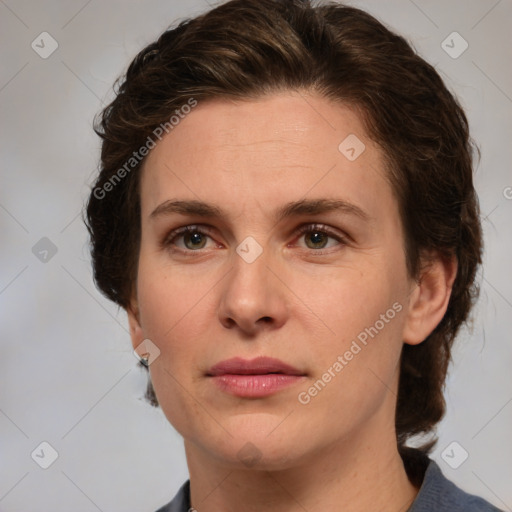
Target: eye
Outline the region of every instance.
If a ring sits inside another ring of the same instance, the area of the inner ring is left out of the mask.
[[[345,245],[346,241],[345,237],[324,225],[318,224],[307,224],[302,226],[297,230],[297,234],[304,238],[306,247],[316,252],[320,249],[328,249],[334,246],[341,245]],[[329,245],[329,239],[336,241],[336,243]]]
[[[163,245],[166,247],[176,248],[182,251],[196,251],[205,248],[208,238],[212,238],[209,235],[209,230],[205,227],[194,225],[188,225],[172,231],[164,240]]]
[[[177,252],[186,253],[197,252],[203,249],[207,249],[208,239],[213,240],[210,235],[211,231],[208,227],[197,225],[187,225],[171,231],[163,241],[162,246]],[[303,238],[305,242],[306,248],[311,250],[318,255],[324,254],[323,249],[328,249],[338,246],[344,246],[347,242],[345,237],[327,226],[320,224],[306,224],[299,227],[295,232],[295,236]]]

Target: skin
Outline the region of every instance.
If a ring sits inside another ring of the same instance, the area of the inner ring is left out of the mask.
[[[151,379],[163,413],[184,438],[191,483],[191,505],[200,512],[243,511],[406,511],[419,491],[409,482],[396,447],[394,419],[402,343],[420,344],[445,314],[456,270],[456,262],[435,258],[418,280],[407,274],[402,227],[397,202],[386,178],[382,150],[368,138],[358,113],[346,105],[336,104],[311,93],[285,92],[250,101],[215,100],[201,103],[151,151],[144,164],[141,182],[141,243],[138,275],[132,304],[128,312],[134,348],[148,337],[162,352],[150,366]],[[240,398],[222,392],[206,374],[213,364],[236,356],[248,359],[263,355],[277,358],[303,371],[303,381],[265,398]],[[397,302],[403,307],[306,406],[297,401],[299,392],[308,390],[346,352],[357,335],[374,324]],[[367,220],[346,212],[304,214],[276,221],[274,211],[292,201],[323,198],[342,199],[364,210]],[[206,201],[224,209],[227,217],[217,218],[175,213],[150,216],[159,205],[171,199]],[[366,146],[363,154],[350,162],[337,148],[349,134],[355,134]],[[255,239],[264,252],[249,264],[235,250],[248,235]],[[172,239],[168,234],[178,227],[200,224],[212,230],[193,242],[182,236]],[[323,248],[316,245],[319,236],[295,233],[299,226],[314,223],[329,227],[341,241],[328,234],[319,235]],[[248,466],[238,453],[244,446],[259,459]]]

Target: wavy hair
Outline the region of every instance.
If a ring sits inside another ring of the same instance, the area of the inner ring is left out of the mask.
[[[95,283],[105,295],[123,308],[128,306],[135,286],[140,238],[139,163],[107,194],[98,194],[161,123],[168,121],[170,115],[193,98],[199,102],[213,98],[252,99],[285,90],[307,90],[354,107],[360,112],[368,134],[382,149],[386,158],[387,175],[398,203],[405,234],[405,252],[409,276],[418,277],[423,255],[430,251],[457,258],[458,269],[447,311],[433,332],[419,346],[404,345],[400,365],[400,377],[396,411],[396,431],[398,447],[402,455],[407,450],[406,441],[416,434],[431,433],[446,411],[443,390],[455,335],[466,320],[478,293],[475,277],[482,253],[482,238],[478,201],[473,184],[473,144],[470,138],[466,116],[457,99],[451,94],[434,68],[419,56],[405,40],[364,11],[337,3],[314,5],[309,1],[289,0],[232,0],[166,31],[133,59],[125,75],[116,82],[116,97],[101,113],[94,127],[102,142],[100,170],[87,203],[85,221],[89,231]],[[146,397],[156,406],[157,402],[150,380]],[[429,453],[436,439],[421,446],[422,453]]]

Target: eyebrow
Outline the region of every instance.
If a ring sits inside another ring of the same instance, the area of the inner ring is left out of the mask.
[[[320,198],[318,199],[304,199],[288,203],[282,206],[275,211],[274,216],[277,222],[294,216],[309,215],[316,215],[334,212],[339,212],[355,216],[365,221],[371,220],[370,215],[356,205],[344,200]],[[197,200],[167,200],[156,207],[150,215],[151,219],[176,213],[186,215],[208,218],[227,218],[228,214],[221,208],[216,205]]]

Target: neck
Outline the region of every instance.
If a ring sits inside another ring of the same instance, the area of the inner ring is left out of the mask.
[[[382,431],[374,444],[351,440],[327,446],[289,468],[276,470],[234,468],[210,459],[191,443],[185,442],[191,482],[191,505],[199,512],[237,512],[241,509],[248,512],[265,510],[269,512],[280,512],[340,510],[344,512],[361,512],[376,509],[382,512],[405,512],[414,500],[419,490],[410,483],[397,449],[394,431],[389,428],[389,435],[384,436]]]

